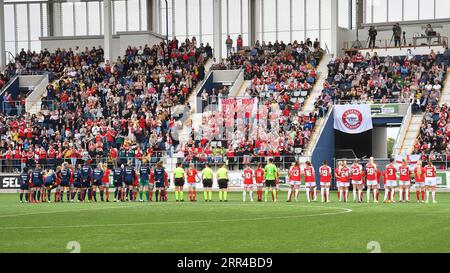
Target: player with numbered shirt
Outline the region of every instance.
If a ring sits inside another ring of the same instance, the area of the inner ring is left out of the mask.
[[[133,184],[136,178],[136,176],[135,169],[131,166],[131,162],[128,162],[127,165],[124,170],[124,185],[125,191],[123,188],[122,191],[122,201],[133,201]]]
[[[287,199],[287,202],[291,202],[291,198],[294,190],[294,198],[297,203],[298,199],[298,194],[301,182],[301,169],[300,165],[298,161],[296,161],[292,163],[292,167],[289,171],[289,187]]]
[[[140,164],[139,173],[139,201],[143,203],[143,194],[145,191],[147,203],[150,199],[149,186],[150,174],[151,172],[150,167],[147,163],[147,160],[144,158],[141,165]]]
[[[316,201],[317,197],[316,190],[315,171],[313,167],[309,161],[304,162],[306,165],[303,171],[305,179],[305,183],[307,200],[308,202],[315,201]]]
[[[155,188],[156,186],[155,196],[156,202],[162,201],[161,202],[165,201],[165,188],[166,172],[162,161],[158,161],[156,168],[154,170]]]
[[[371,188],[373,191],[373,195],[374,203],[378,203],[377,193],[378,189],[378,183],[377,174],[378,170],[373,157],[370,157],[369,161],[370,162],[366,164],[365,170],[366,174],[367,196],[367,203],[371,202],[370,201],[370,196]]]
[[[104,191],[106,194],[106,202],[109,202],[109,188],[111,171],[108,167],[106,163],[104,163],[103,162],[102,167],[104,173],[102,179],[102,185],[100,188],[100,194],[102,198],[102,202],[103,201],[103,197],[102,196]]]
[[[337,194],[338,200],[341,200],[339,186],[340,188],[341,183],[340,170],[342,167],[342,161],[338,161],[337,163],[337,167],[335,168],[334,173],[336,181],[336,184],[338,188]]]
[[[253,192],[254,176],[254,172],[250,167],[248,163],[243,171],[243,180],[244,178],[243,185],[243,202],[246,202],[246,197],[247,191],[249,192],[250,200],[251,202],[255,201],[253,199]]]
[[[102,163],[99,163],[95,169],[93,171],[93,176],[92,191],[92,195],[95,202],[97,202],[97,197],[96,193],[98,189],[99,192],[102,185],[102,181],[104,174]],[[101,200],[103,203],[103,191],[100,192],[101,196]],[[90,195],[90,200],[92,200],[92,198]]]
[[[394,160],[392,157],[389,164],[386,167],[385,174],[386,172],[385,189],[385,194],[383,203],[384,202],[391,202],[395,203],[394,197],[395,191],[396,186],[397,188],[397,169],[395,165],[393,164]]]
[[[342,161],[342,166],[339,170],[340,181],[338,186],[339,192],[339,202],[342,202],[342,199],[344,199],[344,202],[348,202],[348,195],[350,183],[350,174],[351,170],[350,169],[347,165],[347,161]]]
[[[32,181],[31,181],[33,185],[32,192],[33,198],[33,202],[35,202],[40,203],[41,199],[41,192],[43,191],[43,187],[44,181],[43,172],[39,164],[37,164],[36,168],[33,170],[32,175]]]
[[[189,168],[186,173],[188,186],[189,188],[189,200],[193,202],[196,202],[196,185],[197,181],[201,179],[198,174],[198,172],[195,168],[193,163],[189,164]]]
[[[355,203],[356,201],[356,192],[358,192],[358,202],[362,203],[363,199],[362,192],[363,188],[362,175],[363,169],[361,165],[359,164],[357,159],[356,158],[351,167],[351,176],[353,188],[353,199]]]
[[[428,163],[428,165],[424,167],[425,171],[425,179],[426,203],[429,203],[429,193],[431,189],[432,195],[432,201],[433,203],[437,203],[435,196],[436,192],[436,167],[432,164],[431,159]]]
[[[415,185],[417,202],[420,202],[420,197],[422,197],[422,203],[426,202],[425,201],[425,170],[423,166],[422,168],[422,162],[418,161],[415,168],[414,169],[414,173]]]
[[[321,167],[319,169],[320,178],[321,196],[321,201],[324,202],[330,202],[330,188],[332,176],[332,169],[327,164],[327,160],[324,160]]]
[[[61,185],[60,183],[61,189],[61,202],[63,202],[63,196],[65,191],[66,191],[67,197],[67,202],[70,202],[71,198],[72,190],[70,181],[71,177],[71,171],[69,167],[67,162],[65,162],[62,164],[61,173]]]
[[[211,169],[209,164],[206,164],[205,168],[202,171],[202,180],[204,192],[204,198],[205,202],[209,201],[210,203],[212,200],[212,195],[213,175],[213,170]]]
[[[82,185],[81,170],[81,166],[82,165],[78,164],[73,173],[73,178],[74,184],[73,182],[74,190],[77,195],[77,202],[80,202],[82,199]],[[75,193],[72,199],[75,198]]]
[[[264,201],[267,202],[268,195],[270,190],[272,192],[272,196],[273,202],[277,202],[276,195],[277,197],[276,185],[276,181],[278,178],[278,171],[277,167],[273,164],[273,158],[269,158],[268,163],[265,167],[264,169],[265,177],[265,192]]]
[[[263,198],[263,194],[264,180],[265,172],[263,168],[262,169],[262,164],[258,164],[258,166],[256,170],[255,171],[255,178],[257,193],[257,197],[258,202],[262,202]]]
[[[28,203],[29,199],[29,194],[28,194],[31,177],[27,167],[25,167],[20,175],[19,179],[20,183],[20,203],[23,203],[23,196],[25,196],[25,203]]]
[[[121,197],[122,187],[124,182],[124,178],[123,165],[121,166],[116,166],[113,170],[113,184],[115,189],[114,196],[114,202],[119,202],[121,201]]]
[[[175,188],[174,190],[176,202],[183,202],[184,200],[183,196],[184,192],[183,193],[183,188],[185,181],[185,172],[183,168],[182,169],[182,164],[183,163],[179,162],[174,170],[174,175],[173,173],[174,180],[174,184]]]
[[[408,165],[406,160],[403,160],[401,165],[398,170],[399,170],[399,193],[400,197],[399,198],[399,202],[409,202],[409,198],[410,182],[411,172]]]

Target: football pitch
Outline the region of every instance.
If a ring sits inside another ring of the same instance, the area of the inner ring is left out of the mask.
[[[303,191],[300,197],[301,203],[285,203],[286,192],[280,192],[279,203],[242,203],[242,193],[229,193],[227,203],[218,202],[218,193],[214,192],[213,202],[203,202],[201,193],[196,203],[174,201],[173,193],[169,193],[169,203],[145,203],[63,203],[19,204],[17,194],[0,194],[0,252],[70,252],[74,244],[78,246],[80,252],[238,252],[353,252],[366,253],[374,251],[389,252],[450,252],[450,193],[437,193],[438,204],[416,203],[415,193],[411,194],[411,203],[382,204],[352,203],[342,204],[337,202],[336,192],[332,192],[332,203],[315,202],[306,203]]]

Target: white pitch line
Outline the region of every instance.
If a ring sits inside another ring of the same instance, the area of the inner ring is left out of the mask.
[[[103,227],[126,226],[158,225],[175,224],[187,224],[206,223],[229,222],[255,221],[266,220],[282,219],[299,218],[320,216],[344,214],[352,212],[352,210],[347,208],[330,207],[320,206],[308,207],[311,208],[321,208],[338,209],[344,211],[337,212],[333,212],[314,214],[301,215],[283,216],[265,217],[249,218],[227,219],[206,220],[186,221],[153,222],[133,223],[118,223],[110,224],[88,225],[75,225],[53,226],[30,226],[8,227],[0,227],[0,230],[35,229],[46,229],[69,228],[82,228]]]
[[[112,207],[92,208],[74,209],[68,210],[54,211],[34,212],[18,214],[0,215],[0,218],[12,217],[27,216],[33,215],[48,214],[60,213],[71,212],[88,211],[95,210],[114,209],[127,208],[134,207],[138,207],[129,205],[128,206],[116,207]]]

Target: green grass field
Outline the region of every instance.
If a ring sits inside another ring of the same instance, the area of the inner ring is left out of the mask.
[[[438,204],[415,203],[415,194],[411,195],[413,202],[409,204],[401,203],[390,204],[358,203],[341,204],[336,202],[336,194],[332,193],[332,202],[327,204],[318,202],[307,204],[302,191],[301,203],[288,203],[284,201],[285,192],[281,192],[279,203],[241,203],[241,193],[230,193],[228,203],[198,201],[197,203],[186,202],[176,203],[171,192],[168,203],[60,203],[22,204],[18,203],[18,194],[0,194],[0,252],[71,252],[66,248],[69,241],[78,241],[82,252],[308,252],[371,252],[367,245],[371,241],[379,242],[382,252],[450,252],[450,193],[437,193]],[[218,198],[215,192],[213,198]]]

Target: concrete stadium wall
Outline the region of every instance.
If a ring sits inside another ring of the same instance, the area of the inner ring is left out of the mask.
[[[313,151],[312,150],[311,162],[316,172],[316,178],[319,178],[319,169],[322,164],[322,161],[326,159],[328,161],[328,165],[334,170],[334,162],[333,160],[335,156],[335,143],[334,120],[334,107],[330,112],[325,124],[323,126],[323,130],[320,135],[316,145]],[[320,188],[320,184],[318,179],[316,179],[317,186]]]
[[[161,35],[151,32],[119,32],[112,37],[112,56],[114,56],[114,61],[119,56],[123,56],[127,47],[129,46],[144,46],[145,44],[152,46],[164,40]],[[54,51],[58,48],[73,49],[78,45],[82,50],[86,47],[90,48],[94,47],[98,48],[99,44],[102,48],[104,43],[103,39],[103,35],[97,35],[95,36],[70,36],[48,37],[40,37],[42,49],[46,48],[50,51]]]

